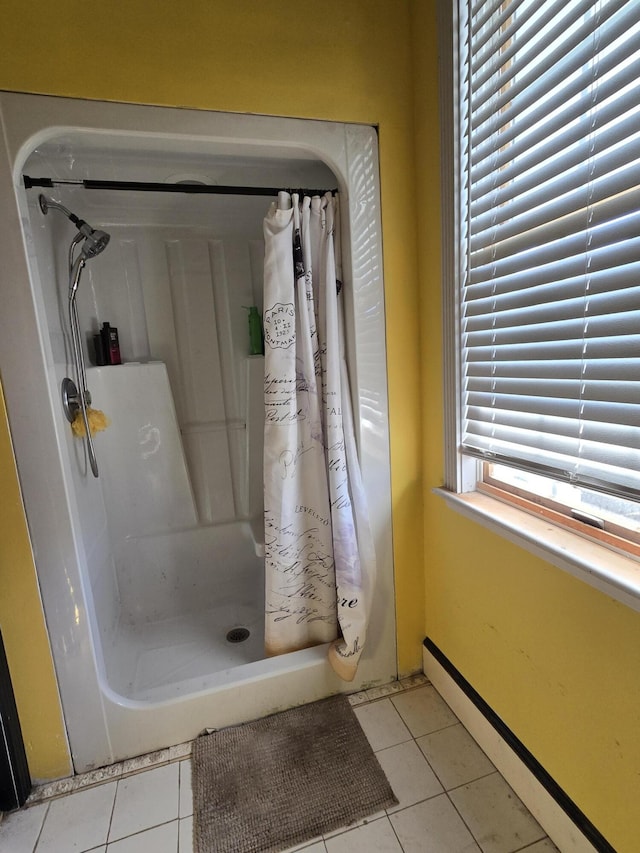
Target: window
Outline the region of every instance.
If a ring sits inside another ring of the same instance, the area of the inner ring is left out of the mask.
[[[640,2],[636,0],[456,0],[450,147],[454,154],[448,177],[452,190],[445,247],[451,251],[445,271],[446,410],[447,488],[460,493],[481,488],[512,494],[517,504],[544,507],[555,521],[564,516],[574,529],[589,532],[640,557],[640,484]]]

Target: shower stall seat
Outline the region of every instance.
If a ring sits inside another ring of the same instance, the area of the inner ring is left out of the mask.
[[[263,658],[264,610],[263,567],[258,555],[263,544],[256,542],[249,521],[234,521],[224,524],[200,525],[166,367],[163,362],[126,363],[119,367],[94,367],[87,370],[89,385],[112,421],[100,439],[100,460],[111,548],[115,564],[120,600],[120,616],[111,636],[102,639],[112,646],[105,656],[109,682],[122,696],[141,701],[155,701],[172,697],[183,682]],[[226,642],[228,635],[244,627],[243,644]],[[253,430],[255,451],[261,454],[261,430]],[[254,375],[259,379],[262,359],[253,359]]]

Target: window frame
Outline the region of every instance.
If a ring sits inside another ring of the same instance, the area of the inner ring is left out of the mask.
[[[620,543],[571,518],[567,525],[560,515],[504,490],[482,484],[481,461],[461,452],[462,386],[460,303],[460,285],[464,261],[462,230],[462,200],[460,182],[460,143],[456,130],[460,125],[460,114],[458,69],[461,46],[459,42],[459,0],[437,0],[437,17],[440,58],[440,124],[441,130],[443,362],[444,475],[442,487],[434,490],[451,508],[632,608],[640,612],[640,553],[634,544],[627,550],[620,550]]]

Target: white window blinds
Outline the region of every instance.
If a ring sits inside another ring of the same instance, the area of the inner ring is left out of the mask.
[[[640,491],[640,0],[460,0],[461,31],[468,36],[459,43],[461,192],[463,253],[461,318],[463,410],[461,439],[463,452],[638,499]]]

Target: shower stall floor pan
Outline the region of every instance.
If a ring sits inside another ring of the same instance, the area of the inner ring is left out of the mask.
[[[142,701],[155,701],[172,698],[181,692],[180,685],[246,664],[262,660],[264,656],[264,611],[261,603],[230,606],[226,603],[199,613],[180,616],[165,620],[134,625],[120,625],[110,656],[110,662],[107,667],[108,679],[113,690],[128,699]],[[249,631],[248,637],[240,642],[235,641],[238,627]]]

